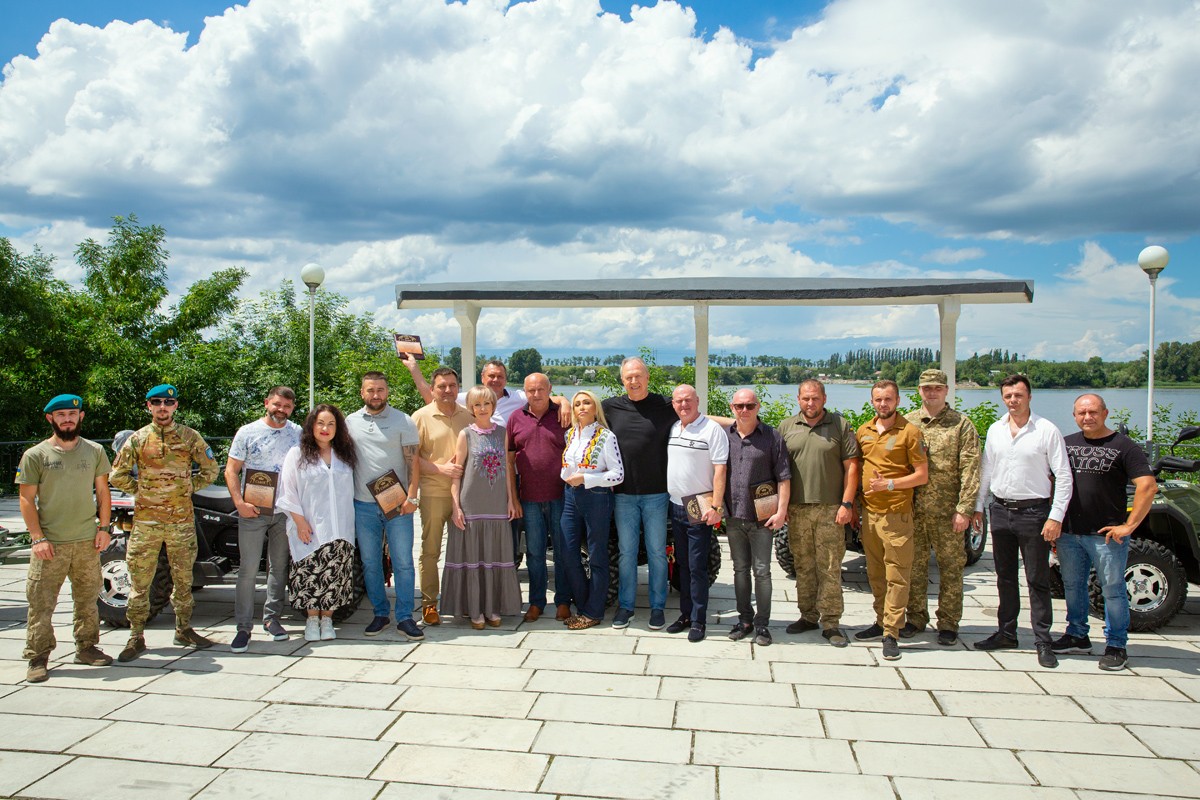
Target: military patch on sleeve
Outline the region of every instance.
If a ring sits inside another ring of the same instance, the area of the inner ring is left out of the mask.
[[[207,447],[205,453],[208,459],[214,460],[214,454],[211,447]]]

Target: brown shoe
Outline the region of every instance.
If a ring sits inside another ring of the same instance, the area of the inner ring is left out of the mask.
[[[600,620],[587,617],[583,615],[579,615],[572,620],[568,625],[569,630],[583,630],[600,625]]]
[[[125,647],[117,657],[118,661],[124,663],[132,661],[147,650],[144,637],[140,635],[132,635],[128,641]]]
[[[423,608],[423,620],[426,625],[440,625],[441,619],[435,606],[429,605]]]
[[[95,646],[93,645],[77,652],[74,659],[74,663],[92,666],[108,666],[112,664],[113,659]]]
[[[486,627],[484,622],[479,622],[471,621],[470,624],[473,630],[482,630]]]
[[[496,618],[488,618],[486,621],[487,626],[491,627],[496,628],[500,627],[502,623],[502,619],[498,617]]]
[[[539,607],[531,605],[528,609],[524,616],[524,621],[529,622],[533,622],[539,619],[541,615],[541,610]]]
[[[29,683],[38,683],[48,681],[48,656],[41,656],[30,660],[28,666],[26,680]]]
[[[570,604],[559,604],[557,608],[555,620],[566,622],[571,617]]]
[[[176,631],[173,642],[177,645],[193,647],[197,649],[206,649],[212,646],[214,642],[195,631],[194,628],[189,627],[185,629]]]

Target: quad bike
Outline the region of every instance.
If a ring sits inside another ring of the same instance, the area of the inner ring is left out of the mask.
[[[1179,611],[1187,597],[1188,583],[1200,584],[1200,486],[1188,481],[1162,477],[1162,472],[1195,473],[1200,471],[1200,459],[1183,458],[1174,454],[1176,445],[1200,437],[1200,426],[1185,426],[1170,447],[1170,454],[1161,457],[1151,466],[1158,483],[1158,490],[1147,517],[1133,534],[1129,549],[1125,574],[1130,606],[1130,631],[1153,631],[1169,623]],[[1091,614],[1103,619],[1104,605],[1103,592],[1093,570],[1089,583]],[[1061,598],[1063,590],[1056,556],[1052,553],[1052,594]],[[1127,504],[1131,508],[1135,490],[1131,484],[1127,489]]]
[[[192,573],[192,590],[197,591],[207,586],[233,582],[242,559],[238,547],[238,517],[228,490],[225,486],[213,485],[194,492],[192,499],[198,550]],[[134,497],[111,488],[112,506],[109,546],[100,554],[102,581],[97,603],[101,619],[114,627],[129,627],[126,613],[131,586],[126,556],[129,535],[133,527]],[[149,621],[155,618],[170,601],[173,583],[164,546],[159,555],[158,563],[149,593]],[[356,556],[354,576],[354,602],[336,611],[333,619],[340,622],[353,613],[365,592],[361,562]],[[265,541],[263,551],[255,555],[255,569],[266,571],[266,545]],[[128,436],[118,434],[113,446],[117,451]]]

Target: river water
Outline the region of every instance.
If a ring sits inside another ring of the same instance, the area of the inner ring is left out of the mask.
[[[1052,421],[1066,434],[1077,431],[1072,414],[1074,400],[1083,392],[1092,390],[1068,389],[1034,389],[1031,405],[1034,412]],[[1144,432],[1146,424],[1147,389],[1110,389],[1098,390],[1111,412],[1124,409],[1130,413],[1130,424]],[[826,388],[829,409],[858,409],[869,402],[870,389],[868,384],[828,384]],[[1171,406],[1174,415],[1185,411],[1200,412],[1200,389],[1156,388],[1154,400],[1156,406]],[[959,408],[969,408],[984,402],[996,403],[1000,413],[1004,412],[998,388],[968,389],[962,388],[955,392],[962,399]],[[798,385],[766,385],[766,396],[771,399],[788,399],[795,411]],[[602,397],[607,393],[594,386],[558,386],[554,391],[569,397],[578,389],[590,389]],[[744,387],[737,386],[723,386],[719,388],[730,393]],[[902,389],[903,397],[916,393],[916,389]]]

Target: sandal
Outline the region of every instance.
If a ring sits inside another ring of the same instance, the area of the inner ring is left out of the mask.
[[[488,618],[486,621],[487,626],[495,628],[496,627],[500,627],[502,623],[502,619],[498,617],[494,618]]]
[[[473,630],[483,630],[485,626],[485,622],[477,622],[472,619],[470,623]]]
[[[582,630],[594,627],[600,624],[600,620],[591,618],[581,615],[568,622],[568,629],[573,630]]]

